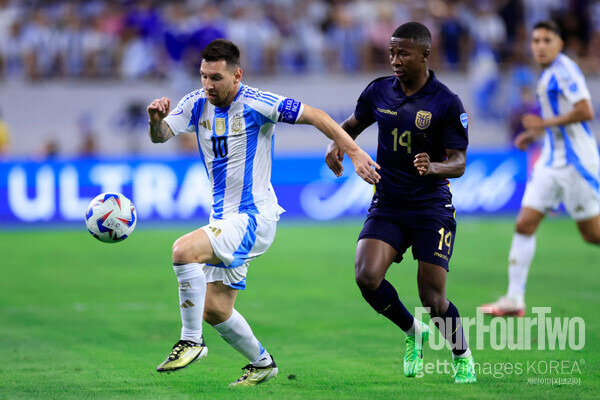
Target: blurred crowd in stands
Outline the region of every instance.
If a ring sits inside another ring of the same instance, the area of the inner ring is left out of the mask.
[[[196,76],[200,61],[199,51],[214,38],[225,37],[237,43],[242,51],[244,70],[253,74],[298,73],[346,73],[367,72],[386,69],[389,36],[399,24],[413,19],[429,26],[434,38],[431,66],[438,69],[489,74],[513,65],[530,64],[528,34],[532,25],[539,20],[554,19],[562,27],[567,54],[575,58],[587,73],[600,74],[600,0],[421,0],[372,1],[364,0],[267,0],[252,1],[232,0],[186,0],[163,1],[141,0],[89,0],[85,1],[33,0],[0,0],[0,80],[9,81],[16,80],[35,81],[53,79],[170,79],[179,76]]]
[[[554,19],[561,27],[565,44],[564,52],[575,60],[588,76],[600,76],[600,0],[251,0],[0,0],[0,85],[13,82],[31,83],[46,82],[166,82],[182,94],[197,86],[201,51],[207,43],[216,38],[225,37],[237,43],[242,52],[242,67],[251,77],[308,74],[344,74],[367,73],[375,76],[389,73],[388,58],[389,37],[398,25],[410,21],[419,21],[429,27],[433,36],[433,50],[430,56],[430,65],[436,72],[461,74],[459,80],[469,90],[474,114],[478,119],[500,121],[507,124],[507,142],[523,129],[520,122],[523,112],[538,112],[534,89],[537,74],[530,54],[529,37],[531,27],[538,21]],[[81,139],[80,154],[88,155],[96,153],[94,118],[86,117],[77,121],[77,136]],[[132,132],[145,129],[146,116],[144,106],[136,103],[124,110]],[[11,140],[10,130],[0,114],[0,158],[9,151]],[[58,154],[58,141],[49,138],[38,152],[48,157]],[[182,150],[196,147],[195,141],[182,142]]]

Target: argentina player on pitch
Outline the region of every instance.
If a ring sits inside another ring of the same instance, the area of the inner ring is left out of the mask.
[[[451,344],[456,383],[475,382],[474,360],[464,337],[458,309],[446,298],[446,279],[454,243],[456,228],[452,199],[447,178],[461,177],[465,169],[468,140],[467,127],[467,115],[459,98],[438,80],[428,65],[431,43],[431,34],[424,24],[409,22],[398,27],[392,35],[389,50],[389,59],[395,76],[379,78],[370,83],[360,96],[353,114],[341,125],[354,139],[366,128],[374,123],[378,125],[377,161],[380,166],[381,179],[375,186],[375,191],[366,221],[358,239],[355,262],[355,278],[364,298],[377,312],[385,316],[406,333],[404,364],[404,375],[413,377],[423,370],[422,345],[428,340],[429,330],[427,325],[415,319],[402,303],[395,289],[384,277],[391,265],[401,261],[405,252],[411,246],[414,259],[418,260],[417,283],[421,302],[429,311],[441,332]],[[329,166],[338,176],[342,171],[343,150],[335,143],[330,143],[326,159]]]
[[[525,291],[528,273],[536,251],[536,231],[546,214],[563,203],[569,215],[573,218],[584,241],[596,245],[600,244],[600,159],[597,142],[588,124],[594,117],[594,112],[585,78],[577,64],[562,52],[563,44],[558,25],[553,21],[543,21],[534,25],[531,36],[531,48],[535,61],[542,68],[536,91],[542,115],[526,114],[522,120],[525,130],[515,138],[514,145],[523,150],[539,138],[544,137],[543,147],[523,196],[521,207],[516,223],[509,254],[507,293],[496,301],[482,306],[482,311],[496,316],[523,316],[525,312]]]
[[[277,376],[278,369],[273,358],[254,335],[247,321],[234,307],[238,291],[246,288],[246,278],[249,262],[265,252],[273,242],[279,215],[283,210],[279,205],[270,181],[274,132],[274,126],[279,122],[313,125],[349,154],[359,175],[369,183],[378,183],[379,175],[375,169],[380,167],[326,113],[295,100],[246,86],[241,81],[243,73],[239,61],[239,49],[230,41],[218,39],[207,45],[201,53],[202,61],[200,70],[203,88],[186,95],[172,112],[169,98],[155,99],[148,107],[150,137],[153,142],[163,142],[180,133],[196,132],[201,157],[207,169],[213,193],[213,202],[209,224],[180,237],[174,242],[172,254],[173,266],[178,281],[182,326],[180,338],[165,361],[156,368],[160,372],[169,372],[183,368],[206,356],[207,351],[202,332],[203,319],[211,325],[226,342],[248,359],[244,374],[232,384],[246,386],[259,384]]]

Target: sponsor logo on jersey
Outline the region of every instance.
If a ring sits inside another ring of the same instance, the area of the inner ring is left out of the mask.
[[[213,130],[211,128],[210,120],[205,120],[200,122],[199,121],[199,126],[201,126],[205,129],[209,130]]]
[[[416,115],[415,124],[419,129],[423,130],[429,127],[429,126],[431,122],[432,113],[427,111],[419,110]]]
[[[224,134],[226,130],[226,123],[225,118],[215,118],[215,131],[216,135],[220,136]]]
[[[378,111],[385,114],[394,115],[394,116],[398,114],[397,113],[396,111],[392,111],[387,109],[377,108],[377,112]]]

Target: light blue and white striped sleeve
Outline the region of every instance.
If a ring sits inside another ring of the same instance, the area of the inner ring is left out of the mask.
[[[565,57],[556,66],[556,76],[559,87],[570,104],[575,104],[584,99],[590,100],[591,96],[583,74],[575,62]]]
[[[196,132],[196,122],[192,119],[194,105],[199,99],[200,91],[194,91],[182,98],[177,105],[164,120],[169,126],[175,135],[183,133]]]
[[[293,99],[284,97],[273,93],[267,92],[257,91],[246,86],[244,96],[250,100],[249,105],[251,107],[266,117],[273,123],[282,122],[290,124],[295,124],[298,119],[302,114],[304,106],[301,102]]]

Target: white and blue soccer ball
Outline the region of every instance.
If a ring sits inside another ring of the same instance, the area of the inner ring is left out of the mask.
[[[137,217],[133,203],[121,193],[102,193],[94,198],[90,203],[85,214],[86,225],[89,232],[97,239],[106,243],[113,243],[121,241],[127,238],[133,231],[136,225]]]

